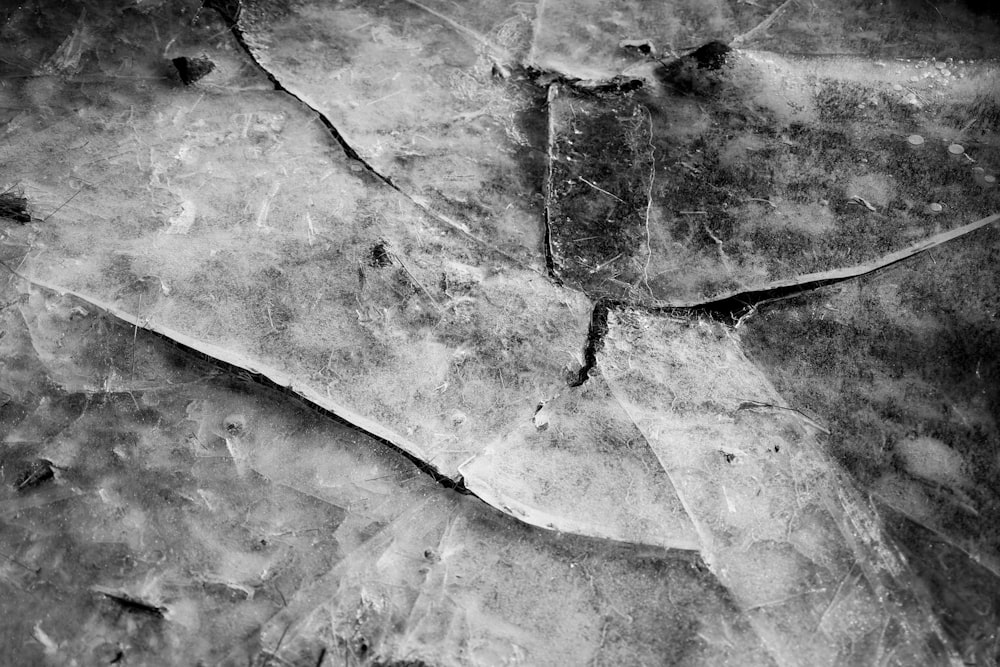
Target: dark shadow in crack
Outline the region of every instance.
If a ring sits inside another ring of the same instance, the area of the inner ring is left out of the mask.
[[[380,444],[401,455],[413,463],[416,467],[443,487],[467,495],[474,495],[465,488],[461,475],[453,478],[443,474],[429,463],[406,451],[389,440],[372,433],[342,417],[335,412],[303,398],[289,387],[280,384],[263,374],[237,366],[216,358],[190,347],[156,331],[147,330],[153,335],[169,344],[185,355],[206,361],[232,376],[236,383],[250,384],[277,392],[283,396],[337,423],[348,427],[376,441]],[[125,326],[130,326],[125,322],[121,322]],[[108,312],[109,317],[114,316]]]
[[[577,387],[583,385],[589,378],[597,363],[597,355],[603,347],[605,337],[608,331],[608,315],[611,307],[607,301],[601,301],[596,304],[593,309],[584,352],[584,364],[574,379],[569,382],[569,387]]]
[[[774,282],[754,289],[737,292],[699,303],[642,307],[623,299],[601,299],[594,306],[584,352],[584,365],[568,384],[574,388],[586,382],[596,365],[596,358],[603,346],[606,333],[608,314],[611,309],[638,308],[647,312],[690,318],[704,317],[731,326],[738,326],[747,318],[755,314],[759,308],[768,304],[784,301],[821,288],[871,275],[953,240],[960,238],[1000,221],[1000,213],[931,237],[909,247],[890,254],[873,263],[802,276],[796,279]]]
[[[477,244],[509,260],[519,267],[538,273],[536,269],[528,265],[508,252],[492,244],[473,233],[463,224],[439,212],[400,187],[387,175],[379,171],[361,156],[355,148],[349,143],[327,115],[285,86],[272,71],[263,65],[250,45],[240,24],[240,20],[243,14],[243,6],[241,0],[206,0],[204,6],[217,11],[230,30],[234,38],[250,60],[267,78],[273,86],[275,90],[286,94],[311,111],[341,148],[346,156],[360,164],[368,174],[400,194],[422,211]]]
[[[227,25],[238,44],[258,69],[268,78],[275,90],[288,95],[313,112],[328,132],[339,145],[347,157],[359,163],[372,175],[394,189],[399,190],[389,177],[380,173],[361,157],[358,153],[346,140],[328,117],[318,110],[310,105],[293,92],[287,89],[275,75],[261,64],[255,56],[239,24],[239,20],[242,13],[242,6],[240,0],[206,0],[205,6],[218,12],[220,16]]]
[[[472,495],[465,487],[460,475],[453,478],[442,473],[431,464],[408,452],[389,440],[374,434],[328,409],[304,398],[289,387],[278,383],[263,373],[239,366],[205,353],[151,328],[142,327],[146,332],[165,342],[184,355],[205,361],[218,368],[233,378],[234,382],[254,385],[277,392],[318,413],[323,416],[372,438],[378,442],[408,459],[419,469],[444,487],[466,495]],[[87,301],[80,296],[74,295],[78,299],[85,302],[87,306],[101,311],[110,320],[130,330],[139,328],[137,323],[129,322],[95,303]],[[51,291],[49,288],[23,276],[1,261],[0,265],[12,275],[27,281],[37,288]]]

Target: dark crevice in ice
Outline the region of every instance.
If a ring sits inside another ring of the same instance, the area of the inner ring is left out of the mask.
[[[584,353],[584,364],[574,379],[569,382],[570,386],[581,386],[589,377],[597,363],[597,356],[603,347],[608,328],[608,314],[613,310],[640,310],[647,313],[689,318],[707,318],[728,326],[736,326],[766,305],[792,298],[826,287],[850,281],[882,271],[948,242],[965,236],[987,226],[1000,222],[1000,214],[995,214],[977,221],[931,237],[909,247],[885,256],[880,260],[864,265],[801,276],[793,279],[775,282],[756,288],[720,296],[700,303],[643,305],[624,299],[601,299],[594,305]]]
[[[653,306],[646,309],[652,312],[664,312],[708,317],[726,324],[735,325],[758,308],[767,304],[791,298],[821,288],[853,280],[879,272],[949,242],[968,235],[980,229],[1000,222],[1000,214],[995,214],[979,220],[927,238],[915,244],[884,256],[876,261],[857,266],[804,275],[787,280],[777,281],[756,288],[720,296],[702,303]]]
[[[765,304],[794,297],[820,288],[856,278],[856,276],[814,280],[792,285],[744,291],[692,306],[646,306],[623,299],[601,299],[595,305],[592,312],[584,353],[584,363],[576,377],[569,382],[569,386],[578,388],[588,380],[597,363],[597,355],[603,349],[605,337],[608,331],[608,315],[613,310],[640,310],[648,313],[695,319],[700,317],[710,319],[732,327]]]
[[[674,307],[666,306],[660,307],[654,306],[644,309],[650,312],[692,317],[703,317],[732,326],[761,307],[771,303],[795,297],[820,288],[855,279],[860,275],[839,277],[825,278],[792,284],[748,290],[724,296],[692,306]],[[630,304],[624,301],[620,305],[625,306]]]
[[[371,175],[403,196],[420,209],[479,245],[486,247],[521,266],[534,270],[519,259],[474,234],[463,225],[434,210],[399,187],[391,177],[380,172],[363,158],[347,140],[328,116],[284,85],[278,77],[260,62],[239,23],[243,10],[241,0],[205,0],[204,6],[217,12],[229,28],[235,40],[250,60],[267,78],[275,90],[287,94],[312,112],[319,120],[347,157],[360,165]],[[607,94],[615,95],[628,93],[642,87],[645,82],[639,78],[616,76],[606,80],[585,80],[554,71],[549,71],[529,66],[517,66],[517,70],[524,79],[551,92],[555,83],[564,86],[583,94],[598,95]],[[549,167],[546,173],[544,217],[545,275],[557,285],[563,284],[556,267],[552,249],[552,239],[549,203],[550,199],[553,129],[550,114],[548,146],[548,159]],[[426,9],[418,3],[411,3]]]
[[[611,306],[609,302],[603,300],[596,303],[592,312],[584,353],[584,365],[579,371],[577,377],[569,382],[569,386],[576,387],[583,385],[589,378],[597,363],[597,355],[604,346],[604,340],[608,330],[608,317]]]
[[[107,591],[100,591],[105,598],[112,601],[120,606],[124,610],[131,613],[148,615],[158,618],[165,618],[168,612],[166,607],[147,602],[127,594]]]
[[[608,316],[611,311],[629,309],[684,318],[707,318],[732,327],[765,304],[794,297],[814,290],[858,277],[858,276],[821,279],[794,284],[745,291],[690,306],[644,306],[625,299],[601,299],[595,305],[592,312],[584,353],[584,363],[576,377],[569,382],[570,387],[580,386],[588,380],[597,363],[597,355],[603,349],[605,337],[608,331]]]
[[[275,89],[291,97],[315,114],[329,134],[337,143],[348,158],[355,161],[365,169],[369,174],[401,195],[422,211],[479,245],[489,249],[520,266],[539,272],[516,257],[475,235],[464,226],[424,204],[402,189],[387,175],[381,173],[365,160],[347,141],[327,115],[307,102],[284,85],[277,76],[264,66],[256,56],[239,24],[239,20],[242,13],[242,5],[240,0],[205,0],[204,6],[217,11],[228,26],[237,43],[251,61],[267,78]]]
[[[390,440],[379,436],[357,425],[333,411],[303,397],[289,387],[276,382],[263,373],[255,372],[219,359],[177,341],[159,332],[147,329],[147,332],[161,339],[184,353],[206,361],[222,370],[237,380],[262,387],[279,393],[333,421],[371,438],[407,459],[419,469],[445,488],[467,495],[474,495],[466,488],[460,475],[455,478],[450,477],[419,457],[408,452]]]
[[[525,78],[538,86],[548,88],[554,84],[558,84],[583,94],[597,95],[601,94],[608,95],[625,94],[642,88],[646,83],[644,79],[619,75],[606,79],[584,79],[572,76],[553,70],[545,70],[530,65],[519,68]]]
[[[603,349],[605,337],[608,331],[608,315],[613,310],[636,310],[654,314],[693,319],[706,318],[730,326],[735,326],[743,319],[767,304],[791,298],[828,286],[855,279],[861,276],[851,276],[815,280],[791,285],[745,291],[691,306],[655,306],[639,304],[623,299],[602,299],[596,303],[593,309],[584,352],[584,363],[576,377],[569,382],[569,386],[576,387],[586,383],[597,363],[597,354]]]
[[[74,298],[80,299],[109,318],[132,331],[141,328],[147,333],[166,343],[181,353],[209,363],[237,381],[254,385],[277,392],[299,403],[325,417],[373,439],[409,460],[420,470],[445,488],[467,495],[476,495],[467,489],[461,476],[450,477],[419,457],[410,453],[397,444],[366,429],[343,417],[333,410],[318,404],[301,395],[291,387],[277,382],[267,375],[224,360],[187,345],[164,333],[129,320],[125,315],[120,315],[78,294],[73,294]],[[37,288],[49,291],[60,291],[55,288],[26,277],[0,260],[0,266],[16,277],[26,281]]]
[[[248,42],[239,22],[242,11],[242,6],[240,0],[206,0],[204,6],[217,11],[228,26],[232,34],[239,45],[258,69],[264,74],[271,83],[275,90],[287,94],[314,113],[328,132],[339,145],[348,158],[357,162],[361,165],[371,174],[394,189],[399,190],[388,176],[381,174],[364,159],[346,140],[337,128],[325,114],[309,104],[296,94],[283,85],[279,79],[259,61]]]

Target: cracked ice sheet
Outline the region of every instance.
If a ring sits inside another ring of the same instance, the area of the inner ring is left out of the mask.
[[[476,501],[442,489],[399,455],[361,433],[316,414],[286,396],[259,387],[176,349],[167,340],[123,325],[74,298],[4,280],[0,349],[2,360],[0,421],[5,429],[0,502],[4,625],[6,662],[113,661],[117,656],[129,662],[243,664],[274,654],[313,665],[320,652],[359,659],[421,659],[439,665],[492,664],[514,659],[534,664],[654,661],[664,655],[683,655],[687,664],[773,664],[741,612],[696,556],[573,538],[524,526]],[[120,608],[102,593],[111,592],[163,610],[162,614]],[[45,461],[55,475],[26,483],[22,479],[36,461]]]
[[[830,426],[829,450],[879,503],[890,529],[925,582],[939,616],[967,662],[986,661],[995,644],[1000,583],[1000,503],[996,483],[1000,461],[1000,430],[997,423],[1000,346],[1000,281],[995,270],[1000,249],[1000,231],[992,226],[886,271],[835,289],[824,290],[774,306],[747,322],[741,335],[749,354],[794,406],[812,411]]]
[[[572,532],[676,549],[700,550],[697,533],[659,462],[624,410],[617,404],[601,377],[595,377],[578,387],[568,388],[543,404],[532,420],[524,420],[515,430],[503,433],[490,446],[460,469],[468,490],[517,516],[524,512],[541,514],[540,510],[551,513],[554,521],[569,529],[569,518],[583,522]],[[543,517],[531,522],[544,524]]]
[[[955,657],[926,601],[913,589],[914,579],[906,563],[882,531],[878,515],[822,452],[815,424],[790,411],[762,373],[748,361],[732,332],[718,325],[659,317],[626,310],[609,314],[609,331],[597,362],[612,391],[655,452],[699,532],[705,560],[744,611],[778,664],[812,665],[851,664],[939,664]],[[644,359],[642,364],[628,363],[632,357]],[[761,409],[763,403],[780,409]]]
[[[272,620],[265,632],[265,643],[273,645],[284,634],[282,657],[294,663],[316,653],[317,638],[335,637],[340,654],[358,655],[358,646],[375,640],[366,653],[438,665],[527,664],[547,665],[584,664],[601,660],[614,664],[656,663],[669,655],[688,664],[774,665],[761,642],[742,617],[732,615],[732,602],[719,586],[702,583],[706,573],[699,561],[682,555],[657,555],[533,530],[465,499],[461,514],[422,506],[411,516],[404,516],[370,541],[371,550],[348,559],[329,574],[318,591],[290,601],[289,609]],[[311,615],[299,613],[313,607]]]
[[[312,114],[287,95],[267,89],[260,73],[231,56],[239,47],[208,13],[196,27],[183,20],[140,15],[120,24],[118,35],[150,49],[116,57],[95,47],[96,72],[84,71],[86,83],[53,78],[47,119],[25,112],[16,117],[7,163],[46,222],[6,228],[3,234],[31,250],[20,271],[54,288],[77,292],[110,312],[248,370],[259,371],[453,477],[460,465],[508,432],[516,441],[539,403],[558,394],[576,371],[590,316],[589,301],[454,235],[352,161],[345,160]],[[680,521],[673,492],[654,479],[635,479],[649,469],[630,457],[605,468],[583,502],[571,502],[574,491],[537,477],[538,471],[596,467],[599,443],[584,441],[554,467],[547,450],[516,446],[504,469],[470,468],[474,484],[496,505],[517,508],[517,516],[530,523],[629,541],[692,547],[690,528]],[[220,65],[194,90],[156,78],[138,83],[102,75],[122,59],[152,73],[163,48],[149,25],[158,25],[163,39],[198,49]],[[66,162],[47,162],[45,149],[72,137],[74,150]],[[112,94],[130,110],[107,120],[96,101]],[[635,484],[650,491],[622,505],[622,493]],[[534,480],[555,491],[537,496],[526,481]],[[651,516],[670,519],[642,534]],[[184,233],[173,223],[185,216]],[[63,97],[79,106],[63,108]]]
[[[985,108],[994,93],[998,74],[994,67],[956,63],[946,77],[938,68],[918,70],[906,62],[883,66],[856,59],[788,59],[761,52],[739,51],[718,74],[681,62],[642,74],[645,87],[629,94],[598,94],[556,86],[550,96],[550,179],[547,208],[556,274],[595,297],[627,298],[636,302],[688,304],[801,275],[866,262],[940,232],[988,215],[1000,208],[1000,188],[984,186],[982,176],[1000,171],[995,122]],[[925,137],[925,147],[914,151],[905,138],[912,133]],[[958,141],[966,153],[949,153],[950,143]],[[915,84],[907,79],[915,72],[929,74]],[[926,207],[933,203],[940,205],[940,216]]]
[[[521,61],[531,27],[532,9],[530,3],[454,3],[395,0],[389,4],[301,2],[276,12],[271,3],[249,3],[238,22],[256,59],[288,89],[329,118],[346,140],[368,164],[413,198],[533,267],[543,268],[540,177],[546,167],[540,147],[544,141],[543,93],[507,73]]]
[[[420,456],[450,475],[501,425],[530,414],[536,404],[561,388],[585,337],[590,304],[580,294],[555,288],[535,272],[506,264],[490,251],[454,235],[391,189],[342,157],[310,113],[285,94],[241,84],[225,67],[193,91],[160,79],[138,83],[102,75],[119,62],[100,52],[101,66],[82,83],[56,79],[47,118],[23,112],[6,148],[8,173],[17,174],[39,217],[53,214],[59,201],[73,200],[44,223],[7,228],[5,235],[32,248],[21,269],[36,278],[84,294],[138,316],[144,324],[159,325],[235,354],[249,365],[270,366],[320,397],[384,426]],[[193,26],[179,19],[160,28],[202,34],[207,55],[224,63],[236,46],[217,24]],[[149,49],[128,55],[128,61],[152,70],[165,43],[158,43],[144,16],[121,33]],[[46,148],[71,136],[79,152],[56,164],[44,159]],[[95,119],[101,111],[94,100],[113,93],[125,112],[109,121]],[[193,209],[196,217],[185,234],[172,233],[170,220]]]
[[[115,662],[194,664],[202,660],[217,661],[229,652],[244,663],[257,652],[254,632],[284,605],[283,599],[317,578],[398,511],[442,490],[402,457],[366,437],[179,352],[162,339],[128,328],[74,299],[18,284],[19,294],[4,280],[0,346],[3,441],[0,499],[3,599],[4,664],[62,664],[75,659],[91,664]],[[120,608],[103,594],[109,592],[163,609],[162,615]],[[26,477],[43,462],[51,474]],[[278,455],[284,466],[269,465]]]

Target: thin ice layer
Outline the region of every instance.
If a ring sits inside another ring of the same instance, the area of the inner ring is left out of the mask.
[[[40,204],[36,224],[10,228],[11,239],[35,249],[20,270],[49,284],[78,292],[150,327],[177,333],[247,367],[265,369],[346,416],[355,415],[449,476],[500,428],[512,423],[562,386],[586,331],[589,305],[582,295],[556,288],[539,274],[453,231],[343,155],[311,111],[284,92],[269,90],[251,62],[226,67],[237,47],[231,35],[165,15],[158,18],[203,40],[207,55],[222,63],[194,89],[170,80],[137,81],[108,75],[124,56],[96,43],[82,62],[88,77],[55,79],[48,122],[26,112],[12,141],[9,168],[19,174],[27,197]],[[144,18],[127,12],[116,38],[130,37],[132,63],[153,71],[170,37],[158,35]],[[100,96],[113,93],[129,104],[120,117],[98,121]],[[53,164],[43,154],[55,142],[72,146],[70,159]],[[88,18],[100,30],[105,15]]]
[[[265,3],[248,3],[237,22],[251,56],[287,90],[329,119],[348,145],[370,166],[418,203],[530,266],[543,268],[541,213],[541,174],[544,169],[542,103],[545,93],[527,84],[518,70],[529,40],[533,10],[530,4],[450,3],[395,0],[387,4],[306,2],[273,13]]]
[[[445,477],[457,479],[459,465],[474,458],[488,443],[528,422],[538,403],[558,393],[575,373],[590,313],[588,300],[449,230],[352,160],[336,154],[339,149],[308,109],[283,92],[241,85],[261,78],[250,62],[244,72],[225,67],[203,79],[216,87],[195,90],[161,81],[152,96],[166,113],[142,104],[147,89],[123,83],[117,93],[137,102],[127,122],[94,136],[93,149],[120,151],[92,161],[89,154],[46,175],[64,189],[77,177],[114,183],[114,190],[63,191],[71,206],[50,205],[51,224],[12,228],[12,236],[45,248],[19,265],[34,281],[86,297],[93,307],[140,328],[153,330],[225,363],[261,375],[399,447]],[[497,507],[531,507],[520,519],[562,530],[642,543],[692,546],[689,528],[675,510],[671,492],[652,480],[637,480],[650,494],[596,523],[573,498],[572,479],[538,480],[559,490],[548,498],[527,499],[491,479],[505,473],[480,467],[475,479]],[[604,470],[591,504],[616,508],[617,492],[648,469],[629,459],[620,471]],[[93,128],[63,108],[55,125],[33,127],[20,138],[26,145],[72,132],[86,138]],[[521,447],[512,469],[555,470],[547,451]],[[25,148],[18,164],[24,174],[42,175],[37,153]],[[208,54],[223,63],[234,40],[224,32],[212,34],[218,49]],[[672,519],[645,532],[646,519],[664,514]],[[117,198],[128,199],[133,218],[118,211]],[[27,191],[37,197],[43,189],[29,177]],[[129,26],[138,35],[148,36],[147,25]],[[92,144],[81,138],[80,150],[87,154]],[[595,466],[581,456],[576,468]]]
[[[997,590],[1000,585],[1000,537],[996,530],[1000,501],[996,489],[1000,432],[997,424],[1000,329],[995,318],[1000,309],[1000,292],[995,269],[1000,249],[1000,233],[992,226],[887,272],[773,307],[747,322],[742,336],[750,356],[793,404],[813,411],[830,424],[829,451],[854,476],[885,512],[895,537],[927,584],[935,609],[967,660],[990,654],[995,635]]]
[[[170,341],[115,321],[82,301],[20,283],[3,293],[0,390],[0,419],[6,428],[0,473],[0,505],[4,627],[11,640],[0,649],[8,662],[120,661],[177,664],[266,662],[272,654],[313,664],[323,654],[387,660],[419,659],[438,665],[472,665],[514,659],[541,665],[598,660],[636,661],[679,651],[689,664],[772,664],[753,630],[697,556],[576,539],[529,528],[467,496],[449,492],[384,445],[293,400],[175,348]]]
[[[501,435],[483,451],[460,468],[467,489],[534,525],[578,523],[575,533],[641,544],[697,551],[701,546],[695,529],[662,467],[627,414],[614,400],[602,378],[595,378],[579,387],[570,388],[540,405],[532,418],[523,420],[516,428]]]
[[[847,58],[790,58],[762,52],[732,51],[718,70],[692,57],[667,61],[635,73],[638,91],[595,91],[554,84],[549,95],[549,165],[546,208],[555,274],[593,297],[623,299],[645,304],[695,302],[797,276],[868,262],[941,232],[989,215],[1000,208],[1000,190],[988,180],[1000,170],[1000,156],[994,143],[996,71],[967,63],[918,69],[907,63],[878,64]]]
[[[823,454],[819,439],[826,429],[821,423],[790,409],[761,372],[748,361],[732,333],[720,326],[625,311],[609,315],[609,330],[598,364],[613,393],[655,452],[700,535],[705,560],[747,615],[777,663],[793,665],[863,664],[884,659],[896,664],[937,664],[953,659],[951,649],[925,600],[912,591],[913,574],[883,531],[877,513]],[[629,362],[640,356],[646,363]]]

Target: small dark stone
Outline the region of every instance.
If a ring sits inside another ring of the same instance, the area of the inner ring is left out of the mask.
[[[181,80],[186,85],[191,85],[204,77],[214,70],[215,66],[213,62],[207,58],[203,57],[197,58],[190,58],[182,56],[172,59],[172,63],[176,69]]]

